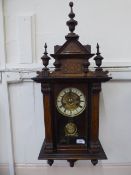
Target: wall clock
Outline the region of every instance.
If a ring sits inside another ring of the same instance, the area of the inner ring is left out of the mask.
[[[70,18],[66,23],[69,28],[70,33],[65,36],[66,40],[62,46],[56,45],[54,48],[54,54],[50,54],[54,59],[54,70],[52,71],[47,67],[50,59],[47,52],[47,46],[45,43],[45,50],[44,54],[41,59],[42,59],[44,67],[41,72],[37,72],[38,76],[32,79],[36,82],[41,83],[41,90],[43,94],[44,112],[45,138],[39,155],[39,159],[43,160],[47,160],[49,165],[53,164],[54,160],[67,160],[72,168],[76,160],[91,160],[92,164],[96,165],[99,159],[107,159],[106,155],[100,143],[99,138],[99,97],[101,89],[101,83],[108,81],[112,78],[108,76],[108,71],[104,71],[101,66],[103,58],[100,53],[99,49],[99,45],[97,43],[97,50],[96,54],[91,53],[91,45],[82,45],[79,41],[79,37],[74,31],[77,24],[77,20],[74,20],[75,15],[73,11],[73,3],[71,2],[69,3],[71,10],[68,17]],[[93,56],[96,66],[94,69],[90,68],[90,60]]]

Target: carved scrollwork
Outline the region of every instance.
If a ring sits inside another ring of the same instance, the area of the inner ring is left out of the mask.
[[[37,77],[37,78],[41,78],[48,77],[50,73],[48,68],[43,68],[42,71],[37,71],[38,76]]]
[[[93,83],[93,86],[92,91],[95,92],[101,91],[101,84],[99,83]]]
[[[64,64],[63,69],[64,74],[65,73],[69,73],[73,74],[82,72],[82,65],[81,67],[80,63],[72,62],[71,61],[69,62]]]
[[[41,91],[43,94],[47,94],[50,93],[51,89],[49,84],[47,83],[42,83],[41,86]]]

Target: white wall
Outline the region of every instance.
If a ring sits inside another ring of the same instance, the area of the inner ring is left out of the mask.
[[[11,0],[1,0],[0,3],[0,87],[0,160],[0,167],[7,165],[9,162],[9,171],[6,173],[2,173],[1,167],[0,170],[0,175],[4,175],[9,173],[13,175],[15,171],[14,166],[14,162],[17,167],[22,166],[35,165],[43,163],[45,161],[38,161],[37,158],[43,141],[44,135],[42,99],[42,95],[40,91],[40,85],[34,83],[29,79],[35,75],[35,71],[42,68],[40,57],[42,56],[44,42],[47,42],[48,46],[48,52],[53,53],[53,46],[57,44],[63,44],[65,40],[64,37],[68,32],[68,28],[66,26],[66,22],[68,19],[69,8],[67,0],[57,0],[53,1],[49,0]],[[80,36],[80,41],[84,44],[92,44],[92,52],[96,52],[96,43],[99,42],[102,54],[105,57],[104,62],[104,66],[131,66],[131,25],[130,21],[131,15],[131,0],[108,0],[78,1],[74,0],[74,10],[78,24],[76,31]],[[113,78],[111,82],[103,84],[100,102],[100,139],[109,159],[105,161],[102,161],[103,165],[107,164],[120,165],[131,165],[131,145],[130,124],[131,120],[130,116],[131,110],[131,67],[126,67],[124,68],[114,69],[110,68]],[[87,164],[80,160],[76,165],[81,166]],[[53,59],[49,65],[52,66]],[[62,164],[60,161],[58,165]]]

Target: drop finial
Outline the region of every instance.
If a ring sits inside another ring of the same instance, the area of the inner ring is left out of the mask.
[[[73,11],[73,2],[70,2],[69,5],[71,9],[71,10],[68,16],[69,16],[70,19],[69,19],[66,23],[69,28],[70,33],[66,36],[67,41],[69,38],[74,38],[78,39],[79,37],[77,34],[73,33],[75,29],[75,26],[78,24],[76,20],[74,20],[75,14]]]

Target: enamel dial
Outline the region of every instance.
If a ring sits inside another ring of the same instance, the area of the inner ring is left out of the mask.
[[[60,93],[58,95],[56,103],[56,106],[59,112],[64,116],[70,117],[74,117],[77,116],[83,112],[86,106],[86,102],[84,94],[78,89],[73,87],[68,87],[70,88],[66,88],[60,91]]]

